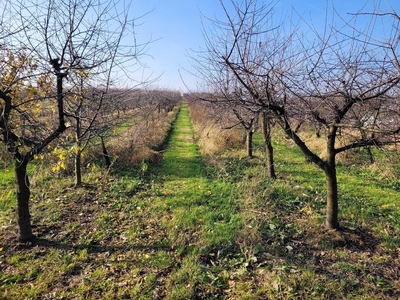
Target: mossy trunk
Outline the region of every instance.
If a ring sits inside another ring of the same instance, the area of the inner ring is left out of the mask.
[[[33,241],[34,237],[31,226],[31,217],[29,209],[30,187],[29,180],[27,172],[27,167],[28,161],[24,160],[20,161],[15,161],[15,172],[17,187],[17,214],[19,230],[19,240],[22,242]]]

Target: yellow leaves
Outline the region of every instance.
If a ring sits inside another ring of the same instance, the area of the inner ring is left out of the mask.
[[[25,91],[28,97],[33,98],[38,94],[38,92],[36,88],[32,87],[28,87]],[[41,105],[39,105],[39,108],[41,108]]]
[[[66,163],[69,158],[70,160],[70,155],[68,150],[58,147],[57,147],[53,149],[52,154],[56,157],[58,161],[57,164],[52,167],[52,171],[54,172],[58,172],[62,170],[66,170],[67,168],[67,167]]]
[[[309,215],[312,215],[314,212],[313,208],[309,205],[307,205],[300,210],[303,212],[304,212]]]
[[[66,170],[66,166],[64,162],[59,162],[58,164],[52,167],[52,171],[54,172],[58,172],[62,170],[62,169],[65,170]]]
[[[75,153],[73,154],[78,155],[80,153],[84,158],[85,154],[86,153],[84,153],[82,148],[78,145],[76,144],[72,146],[71,149],[72,153]],[[76,140],[77,143],[80,140]]]
[[[85,79],[89,78],[92,74],[92,72],[87,71],[80,69],[76,70],[73,71],[77,74],[77,75],[83,79]]]
[[[88,163],[86,166],[86,168],[93,170],[91,171],[96,171],[99,167],[95,164]]]
[[[384,204],[380,206],[381,209],[385,209],[393,207],[395,207],[395,204]]]
[[[141,164],[141,168],[142,172],[146,172],[148,168],[148,165],[144,159]]]
[[[54,166],[53,165],[52,170],[53,172],[57,172],[60,171],[60,166],[58,165]]]
[[[0,67],[2,75],[0,79],[0,86],[7,86],[8,90],[12,91],[14,96],[14,100],[25,101],[21,99],[21,95],[25,98],[26,96],[31,97],[36,95],[36,89],[33,85],[34,81],[32,78],[36,75],[32,73],[37,69],[37,65],[34,60],[30,57],[26,50],[22,50],[13,52],[9,51],[2,52],[2,58],[0,58]],[[22,90],[26,93],[21,93]]]

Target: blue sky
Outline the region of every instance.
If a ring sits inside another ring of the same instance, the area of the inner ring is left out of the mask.
[[[140,25],[136,29],[138,43],[145,42],[151,39],[155,41],[149,45],[146,56],[141,57],[142,64],[146,64],[145,75],[153,74],[153,78],[161,75],[160,80],[153,84],[157,87],[187,91],[185,84],[192,90],[196,90],[196,83],[192,75],[190,75],[191,65],[187,54],[192,50],[199,50],[204,44],[202,33],[202,14],[212,19],[225,19],[219,0],[132,0],[131,15],[136,18],[145,14],[139,21]],[[308,21],[311,17],[315,24],[323,22],[325,14],[326,0],[276,0],[278,13],[289,14],[292,7]],[[342,14],[349,12],[355,12],[365,5],[364,11],[371,11],[377,1],[368,0],[329,0],[329,6],[333,3],[337,11]],[[387,2],[400,14],[400,0],[380,0],[380,6],[383,11],[388,9]],[[137,75],[139,80],[142,75],[139,71]],[[224,3],[230,3],[230,0],[224,0]],[[184,81],[182,83],[181,75]]]

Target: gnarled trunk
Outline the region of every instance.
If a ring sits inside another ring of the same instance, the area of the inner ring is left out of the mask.
[[[30,188],[29,180],[27,172],[27,166],[28,162],[25,158],[21,161],[15,160],[15,173],[17,185],[17,203],[19,234],[19,239],[21,242],[32,241],[34,237],[31,226],[31,218],[29,210]]]

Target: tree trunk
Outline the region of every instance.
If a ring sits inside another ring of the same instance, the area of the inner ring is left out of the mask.
[[[248,130],[247,129],[246,144],[247,151],[247,155],[249,158],[253,158],[253,130],[252,128]]]
[[[326,218],[324,224],[325,229],[339,229],[338,218],[338,190],[336,170],[335,154],[331,153],[324,167],[324,170],[326,178],[327,203],[326,210]]]
[[[17,185],[17,206],[18,214],[19,236],[19,240],[22,242],[33,241],[34,237],[31,226],[31,218],[29,210],[30,188],[29,180],[27,172],[27,166],[28,162],[25,158],[21,161],[15,161],[15,173]]]
[[[271,140],[271,128],[270,119],[268,115],[268,112],[264,111],[263,114],[262,121],[262,125],[265,144],[266,158],[267,174],[268,178],[275,179],[276,175],[274,167],[274,163],[273,148]]]
[[[105,143],[103,138],[101,138],[102,149],[103,153],[103,157],[104,157],[107,168],[110,168],[111,164],[111,162],[108,152],[106,148]]]
[[[78,150],[75,157],[75,186],[77,187],[82,185],[82,180],[81,163],[81,152],[82,151]]]
[[[372,152],[371,147],[366,147],[367,153],[371,164],[374,164],[375,160],[374,162],[374,157]]]
[[[268,178],[275,179],[276,179],[276,175],[274,165],[273,149],[270,139],[267,143],[266,141],[266,158],[267,170]]]
[[[81,134],[81,118],[80,120],[81,114],[81,104],[80,104],[77,109],[76,114],[76,126],[75,137],[76,141],[75,166],[75,186],[77,187],[82,185],[81,163],[81,159],[82,155],[80,154],[82,153],[81,148],[81,140],[80,142]]]

